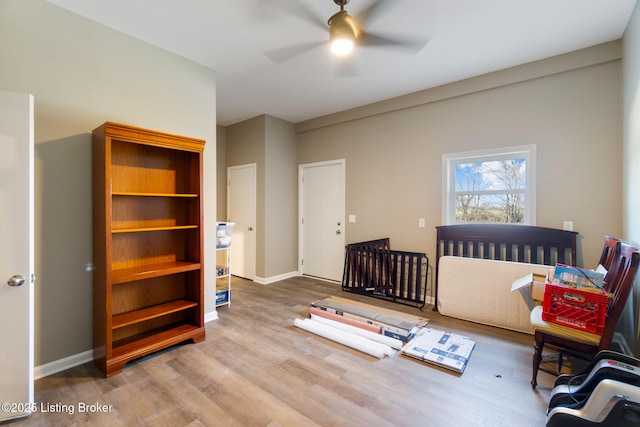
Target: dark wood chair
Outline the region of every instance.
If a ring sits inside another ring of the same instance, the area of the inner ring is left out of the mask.
[[[615,256],[616,245],[622,240],[612,236],[605,235],[603,248],[601,254],[599,261],[599,264],[607,270],[610,268]],[[561,370],[563,365],[564,357],[564,353],[562,349],[558,347],[557,362],[557,367],[556,371],[551,373],[560,375]],[[608,291],[609,287],[605,285],[605,290]],[[549,370],[545,369],[541,369],[548,372]],[[611,280],[608,282],[612,282]]]
[[[612,236],[606,235],[604,244],[599,263],[601,265],[608,270],[614,260],[616,247],[618,242],[621,242],[621,240],[617,238]]]
[[[599,351],[609,349],[612,341],[616,326],[633,286],[633,282],[640,262],[640,254],[639,249],[624,242],[617,242],[613,259],[610,264],[605,280],[607,284],[607,290],[611,295],[607,310],[607,315],[602,335],[595,334],[542,320],[542,306],[537,306],[531,313],[531,321],[534,331],[534,340],[533,373],[531,384],[534,389],[537,385],[537,374],[539,370],[558,375],[562,365],[562,355],[560,358],[557,372],[541,367],[542,353],[545,343],[560,349],[561,353],[573,354],[591,360]]]

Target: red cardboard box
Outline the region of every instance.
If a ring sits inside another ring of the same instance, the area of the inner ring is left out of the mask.
[[[608,302],[608,294],[603,290],[585,290],[575,289],[564,286],[546,283],[544,293],[542,319],[551,322],[581,330],[597,334],[602,334],[604,327]]]

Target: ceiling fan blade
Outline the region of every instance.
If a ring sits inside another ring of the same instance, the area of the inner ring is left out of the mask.
[[[372,4],[362,11],[355,15],[355,20],[359,23],[360,27],[365,27],[368,21],[374,19],[378,16],[383,14],[391,5],[397,5],[401,0],[375,0]]]
[[[320,17],[315,14],[313,10],[302,1],[298,0],[260,0],[263,10],[267,8],[272,11],[284,12],[285,13],[301,19],[325,31],[328,30],[328,25],[326,19]]]
[[[276,63],[280,63],[294,58],[311,50],[324,45],[328,45],[327,41],[317,41],[313,42],[309,42],[282,48],[274,49],[264,53],[270,59]]]
[[[423,40],[393,38],[362,31],[358,36],[356,40],[356,45],[360,46],[375,47],[390,47],[399,48],[411,51],[418,52],[426,45],[427,41]]]

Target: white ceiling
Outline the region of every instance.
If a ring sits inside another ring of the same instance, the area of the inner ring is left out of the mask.
[[[50,2],[199,63],[216,71],[218,125],[229,125],[264,113],[295,123],[305,120],[587,47],[621,38],[637,0],[382,0],[366,22],[365,32],[426,42],[420,50],[360,47],[342,64],[328,52],[328,28],[325,21],[340,8],[331,0],[49,0]],[[283,60],[277,56],[277,50],[301,44],[316,46],[294,57]],[[377,0],[351,0],[345,7],[354,18]],[[302,17],[302,11],[311,11],[316,18],[316,24]]]

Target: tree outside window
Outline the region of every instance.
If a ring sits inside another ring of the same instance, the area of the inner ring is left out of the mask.
[[[497,151],[452,154],[444,156],[446,173],[445,224],[477,222],[486,223],[510,223],[531,224],[535,213],[533,197],[535,186],[531,169],[535,170],[535,145]]]

